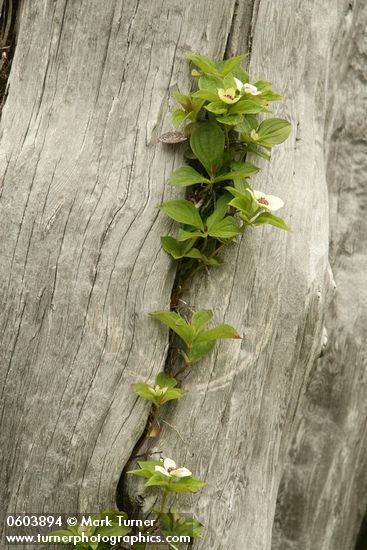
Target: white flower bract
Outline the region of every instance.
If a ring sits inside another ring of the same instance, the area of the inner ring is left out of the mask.
[[[241,93],[246,93],[252,95],[259,95],[262,93],[261,92],[257,87],[253,85],[248,83],[244,83],[240,80],[238,78],[234,78],[237,88]]]
[[[191,471],[186,468],[182,467],[183,468],[178,468],[175,462],[171,458],[166,458],[163,462],[163,466],[155,465],[155,471],[160,473],[170,478],[175,477],[179,478],[188,477],[192,475]]]
[[[282,199],[278,197],[272,195],[268,195],[260,191],[253,190],[252,194],[257,203],[262,207],[270,211],[276,211],[283,207],[284,203]]]

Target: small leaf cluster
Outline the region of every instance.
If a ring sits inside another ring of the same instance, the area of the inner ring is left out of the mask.
[[[181,338],[185,344],[185,348],[180,351],[185,363],[186,367],[201,359],[213,349],[217,340],[222,339],[237,339],[241,337],[233,327],[227,324],[221,324],[209,329],[204,330],[207,325],[214,315],[211,310],[199,310],[192,315],[190,324],[179,314],[173,311],[158,311],[150,314],[167,326]]]
[[[168,183],[173,186],[187,188],[187,198],[170,200],[160,205],[160,209],[180,225],[177,236],[165,236],[161,238],[163,249],[179,263],[175,290],[179,296],[184,290],[183,285],[193,273],[204,266],[213,267],[221,265],[223,261],[219,253],[225,247],[235,242],[247,227],[269,224],[284,230],[289,229],[284,220],[272,213],[283,206],[282,199],[254,190],[248,180],[259,171],[258,167],[247,159],[248,153],[269,160],[272,147],[284,142],[292,129],[288,121],[276,117],[264,118],[264,114],[270,114],[269,102],[282,99],[267,81],[259,80],[251,84],[249,75],[240,65],[247,55],[241,55],[219,62],[190,52],[186,57],[197,67],[191,73],[198,81],[198,89],[189,94],[173,93],[180,107],[173,112],[173,123],[176,128],[184,124],[183,132],[170,132],[161,137],[162,143],[180,143],[187,140],[186,166],[180,167],[170,176]],[[154,386],[144,383],[133,384],[133,388],[138,395],[152,403],[150,419],[143,439],[160,435],[159,412],[163,403],[182,398],[185,391],[178,387],[177,377],[187,368],[211,352],[218,339],[241,338],[236,330],[228,324],[221,324],[211,328],[206,328],[213,316],[211,310],[200,310],[192,314],[190,323],[176,311],[158,311],[151,314],[176,334],[184,343],[179,351],[185,365],[173,377],[164,373],[157,375]],[[200,538],[202,525],[195,520],[180,517],[171,505],[166,511],[167,496],[171,493],[196,493],[205,483],[193,476],[187,468],[178,468],[173,460],[167,458],[163,461],[138,461],[139,468],[128,472],[146,479],[145,487],[158,487],[162,492],[161,508],[156,513],[163,535],[188,535],[193,538]]]
[[[146,383],[139,383],[133,384],[134,391],[141,397],[153,403],[156,407],[160,407],[167,402],[172,400],[179,399],[184,396],[187,391],[176,387],[177,385],[177,380],[173,377],[164,373],[160,373],[156,378],[154,387]]]
[[[206,484],[192,475],[185,477],[178,478],[168,477],[157,471],[156,470],[156,466],[162,466],[162,461],[138,461],[139,469],[138,469],[127,472],[147,479],[148,480],[145,484],[146,487],[158,487],[168,493],[196,493],[199,489]]]
[[[107,516],[111,525],[100,525],[82,526],[81,524],[77,524],[74,526],[70,526],[66,529],[57,530],[48,533],[47,536],[72,537],[81,537],[83,531],[88,538],[94,536],[109,537],[126,536],[131,530],[131,528],[123,524],[123,520],[119,522],[118,517],[126,519],[128,516],[123,512],[117,512],[114,510],[108,510],[101,513],[91,516],[92,522],[104,520]],[[111,544],[104,542],[80,542],[75,545],[75,550],[104,550],[111,549]],[[61,543],[59,544],[69,544],[71,543]]]
[[[290,134],[291,126],[287,120],[275,117],[260,119],[259,114],[270,113],[269,103],[283,98],[272,90],[271,82],[260,80],[251,85],[249,75],[240,65],[247,55],[242,55],[220,62],[190,52],[186,57],[197,67],[192,73],[198,80],[198,90],[188,94],[175,92],[174,97],[182,107],[173,111],[173,122],[176,127],[184,124],[184,134],[188,141],[186,156],[188,165],[179,168],[170,176],[168,183],[174,186],[188,188],[188,199],[176,199],[165,202],[159,208],[180,225],[178,236],[162,236],[162,246],[167,253],[180,262],[179,270],[184,280],[188,275],[205,266],[219,266],[223,262],[218,253],[226,246],[233,243],[246,227],[267,224],[283,229],[288,229],[287,223],[274,215],[266,200],[258,201],[248,180],[259,171],[258,167],[245,159],[249,153],[268,159],[272,147],[285,141]]]
[[[165,536],[188,536],[194,539],[200,539],[202,535],[202,524],[198,521],[192,518],[187,518],[178,514],[174,506],[170,506],[168,512],[164,513],[157,513],[160,520],[162,531]]]
[[[178,351],[184,362],[183,366],[175,375],[180,375],[191,365],[210,353],[219,339],[240,338],[240,336],[234,328],[227,324],[221,324],[213,328],[204,330],[213,316],[212,310],[199,310],[193,314],[190,323],[177,312],[167,310],[154,312],[150,315],[169,327],[175,333],[179,336],[185,345]],[[137,395],[152,403],[152,408],[146,433],[146,437],[158,437],[160,433],[160,407],[169,401],[181,399],[187,391],[178,387],[178,382],[175,377],[162,372],[156,378],[154,386],[141,382],[133,384],[132,387]]]

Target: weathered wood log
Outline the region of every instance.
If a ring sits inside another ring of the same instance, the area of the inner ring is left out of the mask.
[[[256,187],[282,196],[286,203],[285,215],[294,230],[289,234],[266,228],[248,232],[239,246],[228,253],[224,267],[196,279],[186,301],[189,307],[211,307],[217,321],[226,320],[245,334],[242,342],[227,342],[188,375],[184,384],[191,392],[178,405],[167,406],[163,434],[155,449],[185,464],[208,483],[200,496],[180,500],[180,509],[189,511],[206,524],[205,538],[194,548],[270,550],[279,484],[283,480],[273,544],[278,550],[298,547],[306,549],[350,550],[359,516],[355,500],[342,496],[365,482],[361,452],[366,444],[361,415],[344,446],[339,443],[336,418],[341,402],[336,399],[321,407],[316,419],[302,416],[316,398],[305,389],[318,386],[328,360],[314,364],[322,349],[325,305],[333,282],[329,269],[328,192],[334,201],[344,183],[339,149],[355,135],[352,126],[325,155],[325,139],[334,140],[340,126],[338,117],[347,88],[337,86],[344,73],[358,82],[363,56],[345,72],[337,67],[341,55],[340,29],[352,19],[348,0],[291,0],[242,2],[223,0],[178,2],[68,0],[21,2],[18,42],[0,128],[1,216],[1,420],[0,443],[4,463],[0,470],[1,528],[5,512],[97,511],[114,504],[117,482],[147,421],[148,407],[131,392],[130,384],[138,379],[151,380],[164,367],[169,335],[146,314],[169,306],[175,268],[160,248],[159,236],[170,226],[156,208],[164,196],[176,194],[164,184],[174,165],[182,162],[182,151],[157,143],[160,133],[171,129],[167,99],[170,89],[189,87],[189,72],[181,54],[188,49],[217,57],[252,49],[250,70],[254,77],[266,77],[288,98],[276,112],[291,119],[295,128],[290,141],[275,151],[272,161],[257,178]],[[339,376],[340,386],[350,388],[340,416],[344,431],[365,403],[366,389],[358,346],[364,332],[340,334],[340,328],[358,321],[350,317],[344,301],[362,291],[362,252],[352,256],[357,280],[351,290],[344,258],[336,245],[339,259],[332,264],[342,280],[339,302],[327,315],[328,332],[345,357],[352,350],[351,369]],[[293,529],[297,480],[314,479],[286,455],[301,456],[311,427],[315,435],[315,449],[308,467],[314,472],[320,457],[344,478],[338,489],[324,470],[317,477],[318,488],[301,490],[303,509],[299,508],[297,529]],[[340,543],[329,531],[341,515],[328,502],[336,496],[351,507],[341,523],[348,532]],[[344,219],[332,201],[333,236],[344,243]],[[350,165],[364,166],[362,136],[354,142],[358,151]],[[303,536],[322,507],[314,539]],[[328,428],[319,422],[325,407],[331,407]],[[324,428],[329,431],[332,453],[323,446]],[[341,448],[348,451],[348,466],[343,468]],[[356,41],[363,31],[356,15]],[[363,228],[364,218],[360,212],[354,221]],[[358,193],[362,196],[362,175],[358,181]],[[350,480],[355,463],[358,478]],[[336,492],[322,494],[323,485]]]
[[[43,0],[21,3],[18,43],[9,85],[9,95],[1,119],[1,248],[2,388],[1,449],[6,451],[0,475],[1,511],[98,510],[114,504],[116,487],[121,472],[146,422],[149,407],[135,396],[129,385],[140,377],[151,378],[163,368],[168,337],[148,317],[147,312],[168,306],[174,273],[169,257],[161,250],[159,236],[167,231],[167,222],[157,209],[166,189],[165,182],[175,162],[172,150],[156,143],[160,134],[169,124],[168,99],[170,87],[176,86],[180,72],[180,85],[188,84],[188,72],[182,53],[188,49],[203,50],[208,41],[213,55],[222,55],[230,26],[234,2],[215,0],[209,13],[204,2],[168,2],[163,5],[148,1],[127,3],[121,2]]]
[[[209,482],[199,499],[195,496],[186,500],[186,511],[193,512],[207,523],[206,538],[197,548],[265,549],[271,547],[273,526],[279,483],[287,464],[285,457],[294,433],[294,417],[314,363],[321,353],[323,342],[323,312],[327,296],[333,285],[328,260],[328,210],[325,172],[324,135],[328,129],[332,98],[328,85],[328,73],[334,45],[339,36],[340,26],[348,12],[342,4],[318,4],[261,2],[253,28],[253,48],[250,69],[255,78],[261,73],[286,93],[285,113],[294,123],[293,141],[277,150],[265,177],[261,171],[255,186],[283,197],[286,201],[286,217],[291,219],[292,233],[287,236],[267,229],[246,235],[239,249],[228,255],[226,268],[199,279],[187,300],[189,308],[212,307],[217,314],[217,321],[225,320],[245,332],[242,344],[225,343],[220,346],[218,353],[188,375],[184,384],[190,390],[186,399],[170,407],[165,418],[174,428],[163,424],[163,434],[152,452],[163,449]],[[351,541],[355,533],[352,528],[341,541],[322,533],[322,529],[336,520],[335,511],[324,504],[324,514],[320,520],[320,530],[301,548],[353,548],[344,545],[345,540]],[[280,512],[294,517],[303,512],[293,499]],[[316,487],[304,497],[305,502],[324,502]],[[304,518],[298,528],[312,531],[311,521]],[[344,484],[349,487],[352,469],[345,469]],[[310,436],[318,441],[324,434],[315,427]],[[287,540],[280,536],[278,549],[286,548]],[[357,520],[356,506],[348,513]],[[319,468],[317,456],[312,468]],[[345,520],[341,527],[349,531]],[[361,435],[361,425],[354,430]],[[176,430],[185,442],[179,441]],[[365,387],[360,395],[366,396]]]
[[[325,348],[313,367],[306,393],[298,409],[278,500],[273,548],[279,550],[345,550],[354,549],[362,518],[367,508],[367,438],[366,429],[367,407],[366,335],[367,331],[366,306],[367,302],[366,285],[367,260],[365,244],[367,232],[366,211],[366,168],[367,164],[366,117],[367,50],[365,36],[367,21],[367,7],[364,1],[358,1],[350,7],[341,21],[330,64],[329,77],[327,82],[329,110],[325,143],[326,153],[326,172],[329,194],[331,235],[330,248],[330,260],[336,287],[326,317]],[[367,539],[360,545],[357,550],[367,549]]]

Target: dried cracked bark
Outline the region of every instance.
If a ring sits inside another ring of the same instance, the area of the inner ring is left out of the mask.
[[[252,49],[250,70],[254,77],[268,77],[287,99],[275,112],[290,118],[295,128],[290,140],[275,152],[271,163],[257,177],[257,186],[284,197],[293,232],[286,235],[269,228],[247,233],[238,248],[228,253],[225,268],[197,278],[186,300],[191,307],[212,307],[217,321],[226,320],[246,335],[242,343],[225,343],[185,380],[190,392],[186,399],[167,409],[166,420],[176,427],[187,442],[186,446],[166,424],[156,449],[172,455],[209,482],[199,497],[180,501],[207,525],[206,538],[194,548],[271,549],[352,549],[365,505],[365,374],[361,352],[365,322],[363,275],[366,260],[363,251],[364,207],[363,168],[367,160],[363,130],[364,50],[362,35],[366,12],[361,0],[351,9],[346,1],[213,1],[209,10],[206,2],[116,2],[40,0],[20,4],[19,33],[1,125],[0,142],[2,263],[1,267],[2,369],[1,449],[6,449],[0,474],[0,492],[5,511],[96,511],[114,504],[117,482],[147,421],[148,407],[131,392],[130,384],[138,379],[152,379],[165,363],[169,335],[146,316],[149,311],[168,307],[175,271],[160,247],[159,237],[171,227],[155,206],[164,198],[178,194],[164,184],[172,169],[182,163],[182,151],[157,144],[159,134],[170,129],[169,91],[189,87],[189,74],[182,53],[188,49],[216,57]],[[338,287],[336,298],[329,266],[329,259]],[[320,359],[326,325],[329,341]]]

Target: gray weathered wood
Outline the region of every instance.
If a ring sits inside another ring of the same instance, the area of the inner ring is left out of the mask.
[[[366,285],[367,260],[366,253],[367,224],[365,208],[366,202],[367,132],[366,111],[367,51],[365,37],[367,21],[367,5],[360,0],[347,11],[341,21],[330,65],[328,88],[330,108],[325,142],[331,225],[330,259],[336,286],[326,317],[325,348],[322,356],[316,361],[309,380],[306,394],[301,402],[293,430],[293,438],[280,489],[273,548],[277,550],[354,550],[358,531],[367,507],[367,435],[366,431],[367,403],[366,337],[367,329],[366,306],[367,302]]]
[[[159,237],[171,227],[155,206],[164,198],[178,194],[164,184],[173,167],[182,163],[182,149],[156,144],[161,133],[170,129],[168,92],[189,87],[189,71],[181,55],[188,49],[217,57],[252,49],[250,69],[254,78],[268,78],[287,98],[275,111],[291,119],[295,129],[289,141],[274,152],[273,158],[256,179],[256,187],[284,198],[284,215],[294,230],[288,234],[268,227],[247,232],[239,247],[228,252],[225,267],[196,278],[185,308],[211,307],[217,320],[231,323],[244,334],[243,342],[224,342],[208,359],[194,367],[185,380],[188,396],[165,410],[162,438],[151,451],[162,451],[208,482],[200,495],[180,499],[181,507],[206,523],[205,539],[193,546],[200,549],[270,550],[275,515],[273,546],[277,550],[351,550],[364,500],[366,384],[360,347],[365,329],[365,309],[350,311],[348,303],[364,296],[364,259],[356,238],[365,229],[363,213],[365,149],[363,118],[365,50],[361,47],[365,11],[360,0],[354,17],[347,0],[292,0],[218,1],[162,1],[37,0],[21,2],[18,43],[0,128],[1,336],[1,415],[0,448],[4,457],[0,468],[1,530],[5,511],[95,511],[114,505],[117,482],[146,423],[148,407],[131,392],[130,384],[138,379],[149,380],[164,366],[169,335],[146,314],[169,305],[175,269],[160,248]],[[319,361],[324,339],[324,312],[334,284],[329,267],[328,194],[331,201],[332,264],[339,290],[325,318],[332,347]],[[352,97],[349,79],[360,89],[358,104],[351,102],[348,124],[341,118],[346,97]],[[352,35],[348,64],[343,56]],[[131,485],[125,483],[126,496],[131,496]],[[359,200],[349,198],[351,189]]]
[[[207,41],[213,45],[210,53],[215,55],[224,48],[231,19],[233,2],[214,1],[215,18],[206,10],[204,2],[121,2],[40,0],[22,3],[18,42],[10,82],[10,91],[1,122],[1,236],[2,400],[1,449],[6,452],[1,473],[1,511],[22,511],[96,509],[113,505],[118,478],[146,422],[148,407],[134,396],[130,386],[138,377],[151,378],[163,367],[167,337],[147,316],[149,311],[168,306],[174,271],[169,260],[161,250],[159,236],[167,231],[165,218],[158,215],[157,205],[162,201],[167,175],[172,171],[174,156],[171,150],[157,144],[157,137],[169,123],[168,98],[171,87],[188,84],[188,72],[182,53],[188,49],[203,50]]]
[[[291,139],[276,151],[270,166],[256,177],[254,186],[282,197],[286,203],[284,213],[293,230],[289,235],[269,228],[248,232],[239,248],[228,254],[225,268],[212,273],[206,278],[197,278],[194,288],[186,300],[189,307],[211,307],[215,312],[217,321],[227,320],[245,334],[243,342],[221,344],[216,353],[191,371],[184,383],[190,391],[186,398],[170,408],[165,419],[179,431],[185,443],[179,440],[176,431],[164,424],[162,436],[153,451],[162,449],[209,483],[199,497],[193,496],[186,500],[185,509],[203,520],[207,527],[205,539],[194,547],[262,550],[271,548],[272,532],[278,490],[292,433],[293,419],[313,364],[321,350],[323,338],[323,313],[327,296],[332,283],[328,260],[328,213],[323,140],[328,120],[329,95],[327,85],[330,58],[344,12],[344,2],[280,2],[262,1],[259,6],[253,26],[251,74],[268,79],[286,95],[286,101],[276,112],[291,118],[294,128]]]

